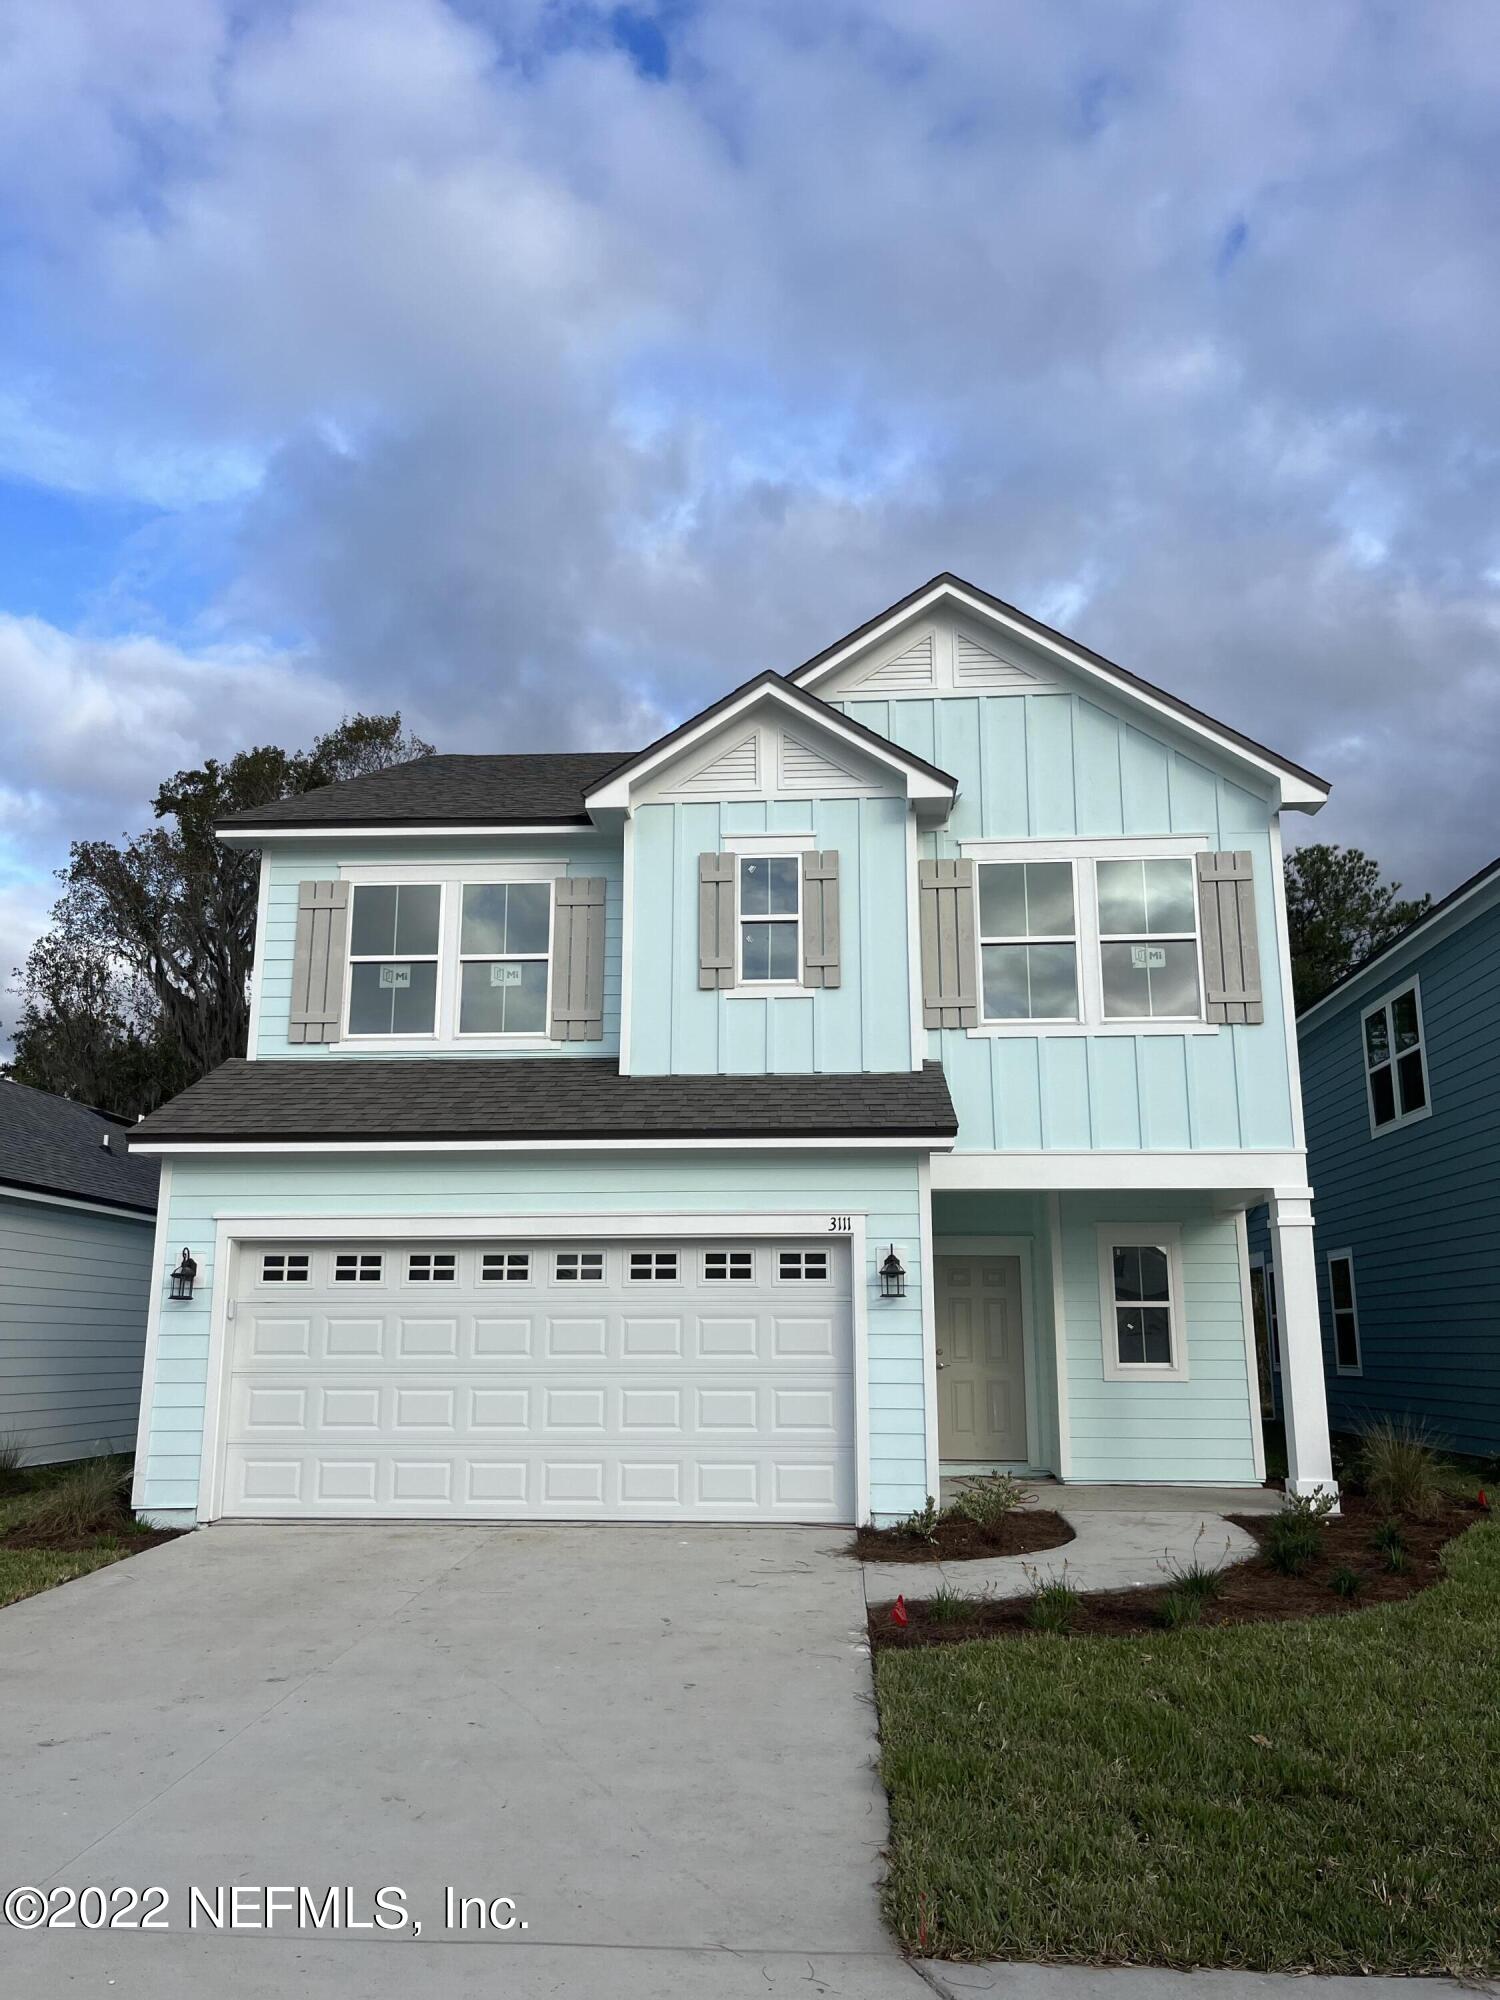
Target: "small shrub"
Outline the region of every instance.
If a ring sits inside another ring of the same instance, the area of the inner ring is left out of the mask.
[[[1011,1474],[966,1479],[947,1511],[954,1518],[966,1520],[983,1530],[996,1531],[1016,1511],[1034,1502],[1036,1496]]]
[[[1406,1541],[1400,1524],[1394,1520],[1387,1520],[1378,1527],[1372,1538],[1372,1547],[1385,1558],[1385,1567],[1393,1574],[1403,1574],[1408,1566]]]
[[[129,1467],[118,1458],[102,1457],[81,1461],[40,1491],[17,1527],[17,1533],[34,1542],[66,1546],[86,1541],[96,1535],[121,1531],[126,1521],[125,1498]]]
[[[1364,1580],[1359,1574],[1347,1565],[1340,1565],[1332,1574],[1329,1580],[1330,1587],[1336,1595],[1350,1600],[1363,1589]]]
[[[940,1586],[927,1601],[925,1607],[927,1618],[934,1624],[963,1623],[971,1614],[975,1601],[949,1586]]]
[[[1197,1553],[1206,1529],[1200,1526],[1191,1558],[1184,1562],[1165,1554],[1157,1566],[1167,1579],[1173,1593],[1206,1605],[1220,1597],[1224,1588],[1223,1565],[1205,1563]],[[1223,1557],[1228,1560],[1230,1545],[1226,1537]]]
[[[0,1435],[0,1494],[6,1493],[21,1489],[25,1483],[22,1470],[25,1451],[23,1440],[17,1432]]]
[[[1028,1623],[1035,1631],[1063,1636],[1071,1632],[1077,1623],[1081,1609],[1079,1593],[1067,1578],[1065,1564],[1063,1572],[1042,1578],[1037,1571],[1028,1569],[1031,1591],[1027,1614]]]
[[[1190,1590],[1173,1589],[1165,1595],[1158,1609],[1159,1620],[1163,1627],[1170,1630],[1201,1624],[1208,1599]]]
[[[1440,1511],[1444,1497],[1438,1460],[1426,1427],[1405,1417],[1398,1421],[1382,1418],[1361,1433],[1355,1460],[1356,1477],[1366,1494],[1390,1515],[1417,1520],[1429,1520]]]
[[[942,1514],[934,1497],[928,1494],[923,1508],[915,1511],[896,1524],[895,1531],[898,1535],[924,1541],[931,1544],[936,1542],[936,1533]]]
[[[1270,1566],[1281,1574],[1295,1576],[1303,1574],[1320,1555],[1323,1543],[1323,1529],[1336,1504],[1335,1496],[1325,1493],[1312,1496],[1287,1496],[1281,1508],[1267,1523],[1263,1552]]]

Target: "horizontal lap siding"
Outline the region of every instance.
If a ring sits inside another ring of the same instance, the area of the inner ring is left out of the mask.
[[[1331,1423],[1346,1432],[1380,1416],[1411,1416],[1457,1450],[1487,1455],[1500,1451],[1500,908],[1490,908],[1425,949],[1415,948],[1302,1035],[1301,1054]],[[1407,1127],[1372,1137],[1369,1126],[1360,1017],[1365,1009],[1416,973],[1420,982],[1432,1116]],[[1329,1250],[1353,1252],[1363,1374],[1343,1377],[1334,1370],[1326,1261]]]
[[[1251,1482],[1255,1479],[1251,1385],[1247,1376],[1238,1235],[1234,1219],[1214,1216],[1206,1204],[1185,1196],[1063,1196],[1063,1280],[1073,1478],[1082,1481]],[[1181,1382],[1106,1382],[1103,1370],[1105,1327],[1096,1225],[1107,1219],[1129,1225],[1174,1222],[1180,1225],[1189,1380]]]
[[[875,1154],[762,1155],[720,1161],[710,1154],[510,1157],[427,1155],[393,1161],[350,1159],[175,1164],[172,1176],[169,1244],[190,1246],[201,1267],[191,1303],[163,1303],[146,1467],[135,1504],[155,1510],[197,1508],[218,1216],[347,1217],[350,1237],[358,1236],[360,1217],[409,1218],[419,1223],[457,1216],[659,1214],[664,1237],[681,1215],[745,1212],[808,1212],[813,1234],[832,1210],[866,1215],[868,1268],[853,1275],[867,1300],[872,1505],[878,1514],[901,1514],[921,1505],[925,1490],[922,1293],[916,1160]],[[908,1272],[908,1295],[903,1301],[880,1301],[873,1267],[892,1242]]]
[[[346,861],[361,864],[429,862],[438,867],[464,862],[484,865],[566,857],[569,876],[602,876],[606,882],[603,1041],[562,1043],[526,1051],[527,1055],[593,1056],[617,1054],[619,1047],[622,949],[622,851],[619,841],[585,831],[567,830],[553,838],[477,842],[418,841],[350,843]],[[256,1055],[302,1059],[355,1058],[388,1054],[378,1043],[290,1045],[288,1033],[299,882],[306,880],[334,880],[339,878],[339,861],[328,859],[327,848],[291,855],[278,844],[269,856],[270,879],[264,928],[256,943],[260,970],[260,1006]],[[447,1048],[402,1048],[400,1054],[463,1060],[504,1056],[504,1048]]]
[[[13,1435],[22,1442],[28,1463],[43,1463],[134,1447],[152,1260],[152,1224],[0,1196],[0,1438]]]
[[[1269,805],[1222,774],[1078,694],[1060,692],[944,696],[932,699],[870,700],[847,696],[838,703],[853,718],[934,760],[960,780],[960,793],[947,828],[920,841],[923,855],[954,857],[962,840],[1204,835],[1214,847],[1251,851],[1265,982],[1264,1024],[1192,1036],[971,1036],[960,1030],[933,1031],[928,1050],[944,1062],[960,1118],[960,1150],[1157,1150],[1283,1148],[1294,1144],[1286,1017],[1275,949],[1274,854]]]

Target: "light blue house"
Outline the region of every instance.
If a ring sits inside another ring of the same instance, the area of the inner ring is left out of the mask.
[[[1309,1157],[1318,1192],[1315,1243],[1330,1420],[1337,1431],[1354,1432],[1376,1418],[1414,1419],[1452,1450],[1481,1455],[1500,1454],[1500,1284],[1495,1274],[1500,1234],[1500,1005],[1495,978],[1500,955],[1500,860],[1469,879],[1302,1015],[1299,1026]],[[1253,1217],[1252,1281],[1274,1337],[1278,1302],[1276,1257],[1260,1217]]]
[[[639,753],[431,758],[238,817],[221,834],[263,854],[250,1050],[144,1122],[135,1143],[164,1164],[136,1506],[176,1524],[226,1516],[841,1521],[902,1515],[959,1467],[1009,1467],[1081,1482],[1245,1483],[1263,1476],[1244,1216],[1266,1199],[1283,1276],[1283,1364],[1295,1487],[1328,1485],[1330,1469],[1281,876],[1280,814],[1322,805],[1319,779],[970,585],[942,575],[788,675],[766,672]],[[190,1261],[191,1297],[169,1296]]]

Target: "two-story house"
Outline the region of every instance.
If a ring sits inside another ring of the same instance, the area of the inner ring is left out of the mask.
[[[238,816],[221,836],[263,854],[250,1048],[138,1127],[136,1146],[163,1160],[160,1234],[135,1498],[143,1515],[178,1524],[234,1516],[795,1522],[893,1518],[919,1506],[948,1469],[1001,1466],[1080,1482],[1251,1483],[1263,1475],[1244,1216],[1268,1199],[1282,1277],[1282,1353],[1294,1488],[1331,1483],[1281,874],[1280,813],[1323,804],[1321,780],[976,588],[944,574],[787,675],[767,671],[637,753],[434,757]]]
[[[1336,1432],[1356,1433],[1375,1419],[1410,1420],[1451,1450],[1482,1456],[1500,1454],[1500,1289],[1495,1254],[1500,1224],[1500,1012],[1500,860],[1468,879],[1304,1013],[1298,1024],[1309,1158],[1319,1195],[1315,1244],[1330,1419]],[[1265,1216],[1251,1216],[1252,1285],[1274,1376],[1280,1372],[1279,1274]]]

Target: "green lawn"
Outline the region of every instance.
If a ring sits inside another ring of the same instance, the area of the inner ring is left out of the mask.
[[[140,1543],[132,1540],[128,1519],[122,1516],[118,1532],[81,1535],[79,1547],[63,1549],[41,1548],[19,1549],[0,1547],[0,1607],[85,1574],[137,1552]],[[48,1489],[59,1485],[72,1476],[74,1467],[45,1468],[6,1475],[6,1489],[0,1493],[0,1536],[20,1524],[32,1513]],[[122,1474],[128,1467],[128,1460],[111,1461]]]
[[[1475,1973],[1500,1969],[1500,1524],[1476,1526],[1449,1548],[1447,1581],[1400,1605],[1334,1618],[1117,1640],[1042,1638],[880,1653],[876,1665],[885,1776],[893,1814],[886,1915],[905,1946],[920,1955],[1350,1972]]]

